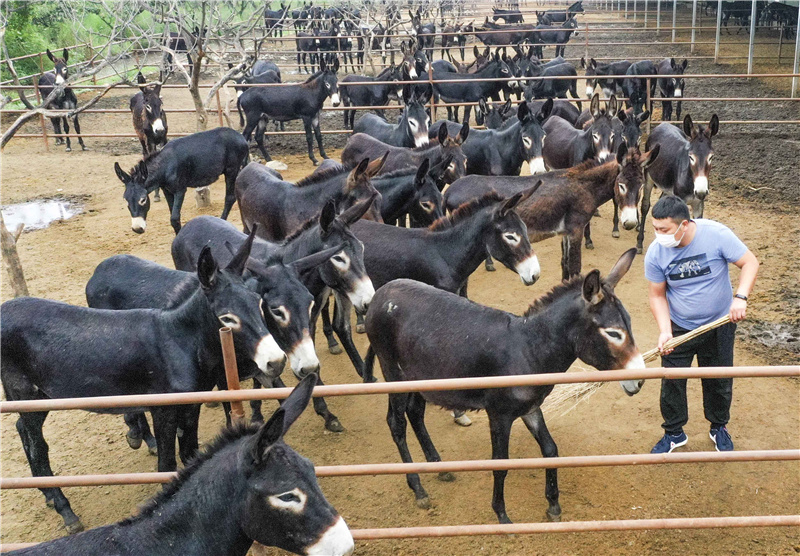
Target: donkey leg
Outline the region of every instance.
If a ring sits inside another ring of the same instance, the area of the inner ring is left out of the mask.
[[[612,237],[616,238],[620,238],[619,228],[619,224],[618,205],[616,196],[612,197],[613,207],[613,224]]]
[[[146,413],[143,412],[139,414],[139,429],[142,434],[142,438],[148,447],[149,454],[155,456],[157,455],[157,444],[155,438],[152,433],[146,417]]]
[[[198,432],[200,408],[201,404],[193,404],[181,407],[179,410],[180,426],[178,439],[179,443],[179,453],[181,461],[185,465],[195,457],[199,449]]]
[[[558,449],[547,428],[542,414],[541,409],[537,408],[536,411],[522,417],[523,422],[539,444],[543,457],[547,458],[558,457]],[[562,512],[559,502],[559,494],[557,474],[557,468],[546,468],[546,482],[545,495],[548,502],[549,506],[546,512],[547,518],[551,521],[560,521]]]
[[[174,406],[166,406],[162,407],[153,407],[151,411],[155,435],[158,448],[158,463],[157,468],[159,472],[171,472],[177,470],[177,464],[175,452],[176,437],[178,426],[178,418],[177,414],[178,408]]]
[[[81,133],[78,116],[77,115],[73,117],[74,126],[76,133],[78,136],[78,141],[81,147],[84,151],[88,150],[81,135]]]
[[[65,116],[61,119],[63,120],[64,134],[66,135],[65,139],[66,143],[66,152],[71,152],[71,141],[69,135],[70,130],[68,120]]]
[[[570,245],[569,236],[563,234],[562,239],[562,253],[561,258],[562,280],[568,280],[569,276],[568,262],[570,249]]]
[[[343,296],[335,295],[333,329],[347,354],[354,366],[356,371],[360,377],[363,377],[364,362],[353,342],[352,337],[352,330],[350,324],[350,317],[352,304],[348,299]]]
[[[304,128],[307,142],[308,152],[309,157],[315,167],[319,164],[319,163],[315,156],[313,145],[312,128],[312,124],[311,119],[303,117]]]
[[[571,278],[580,274],[581,272],[581,261],[582,253],[581,246],[582,231],[580,229],[569,238],[569,247],[567,263],[568,267],[568,274],[567,278]]]
[[[677,101],[676,104],[676,119],[679,120],[681,119],[682,103],[682,101]]]
[[[594,249],[593,243],[591,239],[591,231],[590,227],[591,223],[587,221],[586,227],[585,225],[583,234],[585,239],[585,247],[588,249]]]
[[[501,413],[487,412],[489,417],[492,448],[492,459],[507,459],[511,427],[513,420],[511,416]],[[512,523],[506,512],[504,496],[504,484],[508,471],[502,470],[493,471],[494,479],[494,484],[492,502],[492,507],[496,514],[500,523]]]
[[[33,476],[54,476],[49,461],[49,449],[42,432],[42,427],[47,416],[47,412],[21,413],[16,425],[16,427],[22,441],[25,454]],[[72,510],[69,502],[60,488],[47,488],[39,490],[44,494],[48,506],[54,508],[64,520],[64,525],[70,535],[82,531],[84,527],[80,520]]]
[[[427,461],[430,462],[437,462],[442,460],[432,441],[424,421],[426,405],[425,399],[418,393],[410,393],[406,410],[406,414]],[[455,480],[455,475],[450,472],[442,472],[437,475],[439,480],[445,482],[451,482]]]
[[[328,297],[321,311],[321,315],[324,334],[328,343],[328,349],[331,354],[341,354],[343,350],[336,340],[334,336],[329,309],[330,305]]]
[[[226,221],[235,201],[235,182],[239,169],[239,163],[237,160],[231,168],[228,168],[225,174],[226,190],[224,204],[224,208],[221,217],[222,220]]]
[[[171,204],[171,215],[170,222],[176,234],[181,230],[181,224],[180,217],[182,205],[185,195],[186,190],[184,189],[173,194],[173,201]]]
[[[324,419],[325,423],[324,425],[327,430],[338,433],[343,432],[344,428],[337,417],[329,411],[327,404],[323,397],[316,397],[312,399],[315,412]],[[324,386],[321,376],[318,376],[317,385]]]
[[[123,417],[125,422],[128,426],[129,430],[126,434],[126,440],[129,445],[129,447],[135,450],[140,448],[142,443],[142,437],[140,413],[136,412],[137,413],[125,413]]]
[[[320,127],[319,119],[320,117],[320,113],[318,113],[311,122],[313,127],[314,134],[315,134],[320,154],[323,159],[327,159],[329,158],[324,149]]]
[[[490,272],[494,272],[496,269],[493,263],[493,259],[492,259],[491,255],[487,254],[487,256],[485,260],[485,269]]]
[[[389,405],[387,415],[387,423],[390,429],[392,437],[400,454],[401,458],[404,463],[412,463],[413,461],[407,444],[406,433],[407,427],[406,414],[406,410],[409,400],[409,393],[389,394]],[[430,500],[427,493],[421,484],[419,476],[417,473],[406,474],[407,483],[414,493],[416,500],[416,505],[422,509],[430,509]]]
[[[55,139],[55,145],[60,145],[65,143],[64,138],[59,136],[62,132],[61,125],[61,116],[56,118],[51,118],[51,122],[53,126],[54,132],[57,137]]]
[[[643,192],[641,208],[641,218],[639,222],[639,231],[637,237],[637,253],[641,254],[643,250],[643,243],[645,228],[646,218],[650,208],[650,200],[653,184],[649,175],[646,171],[645,173],[645,182],[643,186]]]
[[[261,408],[262,408],[262,404],[261,400],[250,400],[251,416],[251,422],[256,423],[260,423],[264,422],[263,414]],[[261,384],[258,379],[254,379],[252,389],[261,389]]]

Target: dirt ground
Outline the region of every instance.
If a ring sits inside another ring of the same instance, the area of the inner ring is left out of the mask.
[[[140,149],[136,139],[86,139],[91,151],[67,153],[51,144],[49,153],[38,140],[13,140],[4,151],[2,163],[2,204],[47,197],[81,197],[85,213],[20,237],[19,250],[31,295],[85,305],[84,288],[96,265],[113,254],[128,253],[170,266],[171,231],[165,202],[152,205],[146,235],[134,235],[113,166],[116,160],[126,169],[138,161]],[[800,284],[797,271],[799,136],[794,126],[722,127],[714,142],[716,157],[705,215],[729,225],[757,255],[763,264],[736,351],[737,365],[798,363],[796,333],[800,317]],[[796,514],[800,511],[800,464],[794,462],[567,469],[559,473],[564,521],[589,520]],[[357,545],[357,554],[686,554],[795,554],[800,552],[800,531],[786,528],[574,534],[364,542]],[[495,523],[491,506],[491,473],[460,473],[455,483],[440,483],[432,476],[422,476],[434,506],[427,511],[417,509],[402,476],[321,479],[324,492],[353,528]],[[566,416],[545,415],[561,456],[646,453],[660,436],[659,385],[654,382],[630,399],[615,385],[606,387]],[[289,435],[288,442],[317,465],[400,461],[385,424],[386,396],[328,399],[346,430],[339,435],[325,431],[319,418],[308,410]],[[57,412],[49,417],[44,429],[57,475],[154,471],[155,458],[126,446],[122,418],[78,412]],[[799,448],[800,444],[800,383],[794,379],[737,379],[729,429],[739,450]],[[542,279],[529,288],[505,268],[493,274],[478,269],[469,286],[473,300],[516,313],[559,282],[560,243],[553,239],[534,245],[542,265]],[[46,507],[39,491],[2,491],[2,542],[31,542],[63,535],[60,516]],[[152,485],[66,489],[74,509],[87,526],[98,526],[127,516],[160,487]],[[490,446],[486,414],[474,414],[471,428],[457,427],[446,412],[431,407],[427,421],[432,437],[445,460],[490,458]],[[509,515],[517,522],[544,521],[544,472],[534,470],[510,472],[506,490]],[[641,350],[654,346],[658,333],[649,311],[641,258],[617,289],[630,314]],[[594,251],[584,251],[584,266],[606,272],[625,249],[635,245],[635,232],[623,232],[621,239],[611,239],[611,207],[603,206],[594,222]],[[715,110],[722,120],[738,118],[798,119],[798,109],[773,103],[731,104],[694,103],[683,108],[705,122]],[[4,478],[31,474],[14,427],[15,415],[0,417],[0,462]],[[769,86],[753,81],[722,80],[691,85],[692,96],[777,96]],[[713,450],[702,415],[700,384],[693,380],[689,389],[690,419],[686,431],[690,439],[686,451]],[[301,136],[282,140],[275,157],[289,164],[283,176],[293,181],[313,171]],[[358,379],[345,355],[332,356],[319,347],[323,375],[328,383],[356,383]],[[117,132],[131,129],[128,115],[88,115],[81,121],[84,131]],[[539,449],[519,422],[515,428],[510,457],[538,457]],[[181,219],[221,212],[223,183],[212,186],[213,207],[199,211],[188,196]],[[202,409],[200,440],[212,439],[223,422],[222,409]],[[786,327],[788,341],[770,348],[755,340],[773,327]],[[186,91],[173,89],[164,91],[166,109],[191,106]],[[170,132],[195,130],[191,117],[170,115]],[[120,93],[102,101],[108,106],[127,108],[129,95]],[[328,113],[322,128],[340,127],[340,113]],[[731,70],[707,64],[693,64],[691,72]],[[680,56],[682,49],[666,44],[662,54]],[[341,142],[330,141],[329,155],[336,157]],[[567,56],[582,55],[582,47],[569,46]],[[415,440],[409,441],[415,459],[422,457]],[[355,343],[364,354],[366,338],[358,335]],[[4,280],[0,297],[11,298]],[[241,224],[236,209],[230,221]]]

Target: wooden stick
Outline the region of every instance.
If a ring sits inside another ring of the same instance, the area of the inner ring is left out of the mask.
[[[2,251],[2,256],[6,263],[8,273],[9,281],[13,291],[14,297],[29,296],[27,285],[17,251],[16,243],[25,225],[21,224],[14,233],[10,232],[6,227],[1,213],[0,216],[0,240]]]
[[[726,316],[701,326],[687,333],[672,339],[665,343],[664,348],[672,349],[711,330],[717,328],[730,322],[730,315]],[[646,363],[656,360],[660,354],[659,348],[653,348],[642,355]]]

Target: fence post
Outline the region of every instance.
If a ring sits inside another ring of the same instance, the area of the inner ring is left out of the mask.
[[[586,22],[585,37],[585,59],[588,60],[589,58],[588,47],[589,49],[589,28],[588,21]]]
[[[0,241],[3,258],[6,262],[8,274],[9,282],[12,288],[14,297],[28,296],[29,293],[22,268],[19,258],[16,246],[17,241],[24,228],[24,224],[20,223],[17,229],[12,233],[6,227],[1,212],[0,215]]]
[[[627,21],[628,17],[628,0],[625,0],[625,5],[624,12],[625,10],[624,16]]]
[[[657,19],[656,34],[660,36],[660,31],[661,9],[661,0],[657,0]]]
[[[716,29],[715,44],[715,50],[714,61],[717,65],[719,56],[720,46],[721,28],[722,6],[722,0],[718,0],[717,7]]]
[[[94,69],[94,52],[93,48],[91,44],[87,43],[87,45],[89,53],[90,67]],[[97,77],[95,73],[93,73],[92,77],[93,85],[97,85]]]
[[[645,30],[647,28],[648,16],[648,0],[644,0],[644,26]]]
[[[673,0],[673,4],[672,25],[672,33],[671,42],[676,42],[676,20],[677,4],[677,0]]]
[[[651,101],[651,88],[650,86],[651,82],[651,78],[647,78],[646,83],[647,91],[646,89],[647,99],[647,107],[650,112],[651,116],[647,121],[647,132],[649,136],[651,124],[653,109]]]
[[[239,378],[237,365],[231,328],[226,326],[219,329],[220,341],[221,341],[225,371],[228,390],[239,390]],[[241,401],[235,401],[231,403],[231,408],[230,412],[232,421],[240,421],[244,419],[244,413],[243,406]]]
[[[753,63],[754,45],[756,22],[756,0],[751,0],[750,34],[749,44],[748,59],[748,68],[747,73],[752,75]]]
[[[44,73],[43,62],[43,57],[41,52],[39,53],[38,54],[40,70],[43,74]]]
[[[637,0],[633,0],[633,20],[636,21],[637,21],[637,6],[638,2]]]
[[[781,63],[782,52],[783,34],[784,28],[785,27],[781,26],[779,34],[779,39],[778,60],[778,65],[782,64]]]
[[[46,123],[42,114],[39,114],[39,119],[46,152],[49,152],[49,147],[48,143]],[[37,99],[37,105],[42,103],[41,95],[38,84],[38,80],[34,79],[33,81],[36,99]]]
[[[697,6],[697,0],[693,0],[692,5],[692,20],[691,39],[690,52],[694,54],[695,46],[696,28]]]
[[[797,26],[795,31],[796,41],[793,69],[793,74],[798,74],[800,69],[800,8],[798,14]],[[799,78],[796,76],[792,78],[791,98],[795,98],[797,91]]]

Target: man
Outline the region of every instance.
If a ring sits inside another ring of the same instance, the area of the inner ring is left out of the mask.
[[[759,263],[751,251],[725,225],[706,219],[691,220],[688,207],[680,198],[665,195],[653,206],[652,215],[656,238],[648,248],[645,260],[645,276],[649,283],[649,302],[660,332],[658,342],[663,367],[690,367],[696,354],[699,366],[732,366],[736,323],[745,318],[748,298],[756,279]],[[688,421],[686,379],[663,379],[660,402],[665,434],[650,453],[668,453],[689,441],[682,428]],[[702,379],[704,414],[711,424],[710,437],[718,451],[733,451],[733,443],[726,427],[729,420],[732,395],[732,378]],[[710,331],[671,350],[663,347],[668,340],[729,314],[732,322]],[[741,269],[738,287],[733,295],[728,270],[729,262]]]

